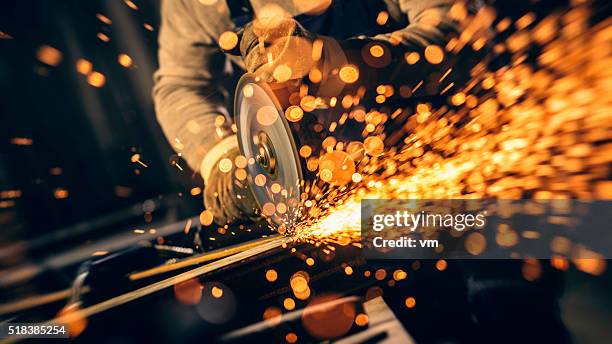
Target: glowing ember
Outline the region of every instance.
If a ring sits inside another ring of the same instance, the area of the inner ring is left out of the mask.
[[[89,74],[87,78],[87,82],[92,86],[99,88],[103,86],[105,86],[104,85],[106,81],[106,77],[102,73],[94,71]]]
[[[118,63],[122,66],[126,68],[129,68],[131,65],[132,67],[133,62],[132,58],[128,55],[124,53],[123,53],[118,56]]]
[[[566,14],[586,25],[571,27],[581,35],[544,35],[545,25],[563,24],[558,15],[535,24],[529,15],[519,23],[519,33],[532,32],[534,36],[513,49],[513,63],[495,70],[487,70],[483,64],[474,67],[472,80],[448,95],[448,105],[419,104],[403,118],[401,133],[370,135],[366,126],[362,147],[368,155],[353,154],[357,146],[351,143],[345,147],[356,163],[356,171],[348,177],[355,184],[339,185],[325,185],[336,177],[336,166],[309,155],[306,166],[309,171],[319,170],[318,180],[313,181],[302,199],[299,224],[290,230],[295,239],[313,243],[353,244],[360,240],[360,200],[365,199],[434,199],[489,198],[508,199],[529,198],[550,199],[563,198],[596,199],[610,198],[612,186],[606,175],[596,171],[610,163],[612,149],[609,144],[610,114],[596,110],[608,108],[612,99],[606,89],[609,52],[594,48],[573,49],[570,54],[564,54],[563,49],[581,41],[581,46],[596,47],[612,43],[609,29],[603,26],[587,27],[588,12],[582,9]],[[497,244],[506,247],[515,245],[521,230],[501,231],[494,242],[487,242],[481,234],[473,233],[465,238],[466,250],[477,256],[489,245]],[[574,262],[583,271],[597,275],[606,268],[600,257],[594,253],[593,258]],[[538,70],[522,58],[524,45],[539,45]],[[347,122],[352,120],[372,125],[375,113],[354,108]],[[442,63],[445,52],[439,46],[428,46],[424,58],[430,63]],[[406,53],[406,63],[413,64],[419,61],[418,52]],[[375,90],[381,97],[389,93],[384,84]],[[436,268],[442,272],[446,269],[446,261],[437,261]],[[346,83],[352,70],[341,71],[340,76]],[[452,71],[447,69],[439,78],[445,80]],[[524,236],[539,232],[524,229]],[[556,259],[555,264],[562,269],[565,265]],[[328,152],[323,144],[322,157]],[[380,113],[388,118],[394,119],[393,115]],[[529,277],[534,268],[528,267]]]
[[[238,37],[236,33],[230,31],[226,31],[221,34],[219,38],[219,45],[222,49],[227,50],[232,50],[237,45],[238,41]]]
[[[89,61],[85,59],[78,59],[76,65],[76,69],[80,74],[87,75],[92,72],[93,68],[93,64]]]
[[[208,210],[203,210],[199,217],[200,221],[200,223],[204,226],[208,226],[212,224],[213,220],[213,213]]]
[[[285,112],[286,119],[287,118],[290,122],[297,122],[301,120],[303,116],[303,111],[300,107],[296,106],[289,106]]]
[[[266,280],[270,282],[273,282],[277,280],[278,276],[276,271],[272,269],[266,271]]]
[[[348,84],[353,83],[357,81],[359,77],[359,72],[356,66],[348,65],[342,67],[339,72],[339,76],[341,80]]]
[[[47,45],[44,45],[39,48],[37,52],[37,56],[38,60],[48,65],[53,66],[57,66],[62,60],[63,56],[62,52],[55,48]]]
[[[416,305],[416,301],[414,297],[409,297],[405,299],[405,304],[407,308],[414,308]]]
[[[233,166],[231,159],[227,158],[222,158],[224,159],[221,159],[218,165],[219,170],[224,173],[230,172]]]

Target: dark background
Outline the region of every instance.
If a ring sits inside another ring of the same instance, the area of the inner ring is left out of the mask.
[[[85,221],[93,228],[93,218],[108,224],[121,222],[145,212],[131,206],[152,198],[155,202],[153,219],[171,221],[202,211],[201,196],[191,196],[189,190],[202,182],[181,162],[184,172],[169,163],[174,154],[156,122],[151,96],[152,74],[157,67],[156,56],[159,15],[159,1],[135,1],[139,10],[130,9],[123,1],[15,1],[3,2],[0,18],[0,30],[13,38],[0,40],[0,190],[19,190],[22,196],[12,199],[14,206],[0,208],[0,245],[35,237]],[[76,61],[82,58],[91,62],[94,70],[106,75],[106,82],[100,89],[89,85],[86,76],[76,72]],[[55,67],[37,60],[37,50],[45,44],[62,51],[62,61]],[[127,69],[116,61],[122,52],[133,58],[133,65]],[[17,145],[10,142],[14,138],[30,138],[32,145]],[[55,199],[55,188],[67,189],[68,198]],[[139,153],[147,168],[130,160],[134,153]],[[113,24],[107,25],[95,16],[99,13],[111,19]],[[111,40],[106,43],[97,37],[98,33],[106,34]],[[151,25],[152,31],[145,29],[145,24]]]

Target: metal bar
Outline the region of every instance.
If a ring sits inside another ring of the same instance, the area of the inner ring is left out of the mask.
[[[291,239],[280,236],[272,240],[244,251],[183,273],[126,293],[101,302],[91,306],[60,317],[50,320],[45,324],[68,324],[110,309],[123,304],[127,303],[177,284],[194,278],[213,271],[236,263],[240,261],[279,247]],[[0,342],[1,343],[13,343],[26,338],[10,338]]]
[[[183,259],[173,264],[162,265],[146,270],[130,274],[129,279],[133,281],[153,276],[159,274],[172,271],[186,267],[203,263],[222,258],[238,253],[262,244],[273,241],[278,240],[278,236],[275,236],[267,238],[254,240],[245,243],[214,251]]]
[[[15,313],[50,303],[67,299],[71,296],[72,288],[66,288],[68,289],[61,290],[47,294],[31,296],[20,300],[0,305],[0,316]],[[82,294],[89,292],[89,287],[85,286],[81,291],[81,295]]]

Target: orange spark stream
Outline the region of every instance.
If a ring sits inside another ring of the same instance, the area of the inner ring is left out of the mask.
[[[612,76],[609,67],[612,63],[612,27],[609,20],[592,27],[588,25],[589,11],[585,6],[578,6],[564,13],[557,13],[518,30],[505,41],[494,46],[492,54],[511,54],[511,63],[492,72],[480,63],[472,71],[473,79],[463,88],[448,96],[449,105],[433,108],[428,104],[421,104],[412,115],[404,119],[403,129],[406,134],[398,148],[394,148],[389,136],[384,139],[387,145],[382,156],[366,156],[356,162],[363,180],[355,187],[331,187],[320,180],[314,181],[307,202],[310,207],[301,207],[305,218],[293,231],[297,239],[313,243],[355,244],[359,241],[360,219],[360,201],[365,198],[380,199],[444,199],[487,198],[510,199],[528,198],[539,199],[612,199],[612,183],[609,179],[609,165],[612,160]],[[527,62],[529,51],[534,47],[541,49],[534,61]],[[486,37],[474,35],[471,40],[482,40]],[[373,118],[374,112],[369,112],[365,118]],[[382,133],[378,123],[375,133]]]

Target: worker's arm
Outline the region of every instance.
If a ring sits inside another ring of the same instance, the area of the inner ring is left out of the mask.
[[[420,93],[437,93],[453,79],[457,79],[459,73],[469,73],[469,65],[464,65],[454,70],[444,83],[439,81],[442,75],[450,68],[457,64],[458,56],[449,53],[445,48],[450,38],[456,35],[459,25],[449,14],[454,1],[450,0],[395,0],[408,20],[408,24],[402,29],[389,33],[372,36],[360,36],[340,41],[322,37],[324,44],[323,56],[329,60],[324,63],[323,75],[330,75],[321,82],[321,93],[327,93],[335,88],[328,85],[339,84],[340,75],[331,75],[333,70],[348,64],[356,66],[359,71],[359,79],[352,85],[344,87],[343,92],[350,92],[361,86],[371,89],[382,83],[399,87],[405,85],[415,89],[421,82]]]
[[[231,143],[230,119],[225,108],[227,92],[219,81],[231,71],[225,54],[220,51],[215,40],[198,21],[193,6],[199,3],[188,0],[164,0],[162,4],[159,40],[159,68],[155,75],[155,85],[153,93],[158,120],[168,140],[175,149],[180,152],[194,171],[201,171],[202,163],[205,159],[210,161],[208,167],[214,164],[223,151],[235,147],[235,138]],[[219,116],[224,116],[226,121],[221,125]]]
[[[208,210],[212,212],[216,222],[220,224],[253,216],[255,206],[249,191],[241,184],[235,181],[235,167],[219,169],[219,162],[225,157],[232,162],[239,153],[237,140],[231,129],[231,120],[225,108],[227,92],[222,85],[222,79],[231,72],[229,61],[205,26],[215,24],[214,17],[210,17],[211,21],[206,23],[198,21],[204,11],[210,11],[211,16],[221,15],[193,0],[164,0],[162,4],[162,20],[159,37],[159,69],[155,75],[154,98],[158,120],[168,140],[176,150],[182,154],[192,169],[201,173],[205,183],[204,202]]]
[[[457,23],[450,18],[449,13],[451,7],[455,1],[449,0],[396,0],[401,10],[407,17],[409,22],[406,27],[393,33],[378,35],[373,37],[374,40],[379,40],[388,42],[392,45],[402,49],[401,52],[412,51],[422,51],[429,45],[437,45],[443,47],[446,43],[450,34],[455,33],[457,29]]]

